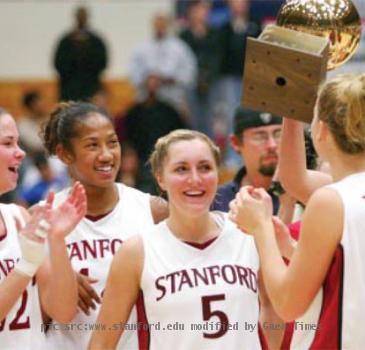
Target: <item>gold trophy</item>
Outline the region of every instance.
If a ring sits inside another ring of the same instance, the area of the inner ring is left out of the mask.
[[[247,39],[247,44],[243,82],[242,105],[249,108],[272,113],[307,122],[311,122],[318,86],[325,78],[326,71],[336,68],[350,59],[359,45],[361,33],[361,21],[357,10],[350,0],[287,0],[280,9],[277,19],[277,25],[268,25],[257,39],[251,38]]]

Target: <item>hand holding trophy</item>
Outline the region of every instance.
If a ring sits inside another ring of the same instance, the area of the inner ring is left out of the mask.
[[[357,10],[351,0],[287,0],[280,9],[277,19],[277,25],[268,25],[258,39],[249,38],[247,44],[243,85],[242,105],[246,107],[279,115],[307,122],[311,121],[318,85],[325,79],[326,71],[336,68],[350,59],[359,45],[361,33],[361,21]]]

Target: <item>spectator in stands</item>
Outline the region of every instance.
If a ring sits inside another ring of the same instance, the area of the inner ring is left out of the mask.
[[[101,85],[90,98],[89,101],[90,102],[95,105],[108,112],[109,112],[110,106],[110,95],[108,90],[105,86]]]
[[[239,106],[241,97],[241,89],[244,66],[244,62],[246,46],[246,41],[248,37],[257,37],[261,31],[261,27],[258,23],[251,21],[250,14],[250,0],[228,0],[231,13],[231,20],[220,29],[221,46],[223,51],[222,56],[220,90],[219,94],[221,101],[226,104],[226,112],[225,119],[231,129],[231,119],[234,114],[235,109]],[[234,154],[231,149],[227,154],[227,161],[235,163]]]
[[[233,133],[230,137],[232,147],[241,157],[242,161],[245,165],[238,172],[232,181],[221,186],[218,190],[213,206],[214,209],[225,211],[229,211],[229,202],[235,198],[236,194],[243,185],[251,185],[255,187],[261,187],[269,191],[278,161],[278,148],[282,129],[281,122],[281,118],[267,113],[263,113],[239,107],[236,111],[234,118],[234,122]],[[278,211],[279,203],[277,192],[272,193],[275,214]]]
[[[129,65],[129,76],[133,85],[137,88],[139,100],[145,100],[148,93],[145,88],[145,82],[147,77],[152,74],[159,77],[161,82],[161,88],[159,91],[159,97],[170,103],[181,112],[186,112],[187,108],[186,95],[188,90],[193,86],[196,76],[196,61],[193,53],[189,47],[180,39],[169,34],[170,20],[165,14],[157,14],[153,19],[153,38],[138,46],[132,54]]]
[[[101,86],[100,75],[107,65],[107,51],[106,46],[103,40],[89,28],[88,20],[89,18],[88,10],[84,7],[78,7],[75,13],[75,28],[69,33],[63,36],[57,46],[55,54],[54,63],[56,69],[59,75],[60,100],[85,100],[90,98]]]
[[[22,104],[26,114],[18,123],[18,127],[20,136],[20,141],[24,149],[30,156],[35,153],[43,150],[43,145],[39,134],[41,129],[41,125],[47,117],[47,110],[45,105],[43,96],[39,92],[35,91],[31,91],[26,93],[25,93],[22,100]]]
[[[129,109],[125,117],[117,120],[117,123],[124,122],[127,140],[137,152],[140,164],[141,182],[139,188],[147,192],[156,193],[156,188],[154,179],[147,164],[151,152],[157,139],[176,129],[186,128],[186,124],[174,107],[159,99],[158,93],[162,83],[159,75],[150,75],[146,78],[145,85],[145,89],[147,92],[147,98],[143,101],[137,103]]]
[[[212,29],[208,24],[208,19],[210,7],[209,3],[203,0],[189,1],[188,18],[188,26],[185,30],[181,32],[180,37],[190,46],[196,57],[198,67],[196,83],[189,96],[189,102],[192,119],[192,124],[193,128],[207,134],[208,136],[213,137],[213,107],[214,103],[217,98],[216,94],[215,83],[218,77],[221,57],[217,30]]]
[[[139,170],[140,172],[139,160],[138,155],[135,149],[127,142],[123,142],[121,145],[121,158],[120,171],[117,178],[117,181],[122,183],[130,187],[139,188],[140,180],[140,175]]]
[[[46,198],[49,191],[52,190],[56,192],[61,190],[66,187],[68,183],[68,179],[64,176],[55,174],[50,165],[46,156],[44,152],[41,152],[34,155],[33,160],[35,167],[38,169],[40,176],[39,180],[37,181],[29,187],[23,187],[20,191],[18,196],[18,200],[26,207],[31,206]]]

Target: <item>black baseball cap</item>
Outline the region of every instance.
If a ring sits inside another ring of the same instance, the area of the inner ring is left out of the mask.
[[[233,131],[236,136],[240,137],[243,131],[250,128],[254,128],[264,126],[280,124],[282,123],[282,118],[267,112],[261,112],[241,107],[238,107],[235,112],[233,123]]]

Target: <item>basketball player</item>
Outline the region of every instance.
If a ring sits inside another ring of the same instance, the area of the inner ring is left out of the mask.
[[[208,211],[215,196],[218,182],[219,150],[207,136],[196,131],[176,130],[158,140],[151,158],[152,170],[161,189],[166,192],[169,199],[169,218],[152,228],[148,234],[134,237],[125,243],[114,258],[108,279],[100,314],[96,323],[106,326],[104,330],[94,331],[89,349],[114,349],[123,331],[131,326],[127,320],[141,289],[140,320],[149,323],[137,323],[140,329],[149,327],[141,349],[239,349],[261,349],[258,333],[258,320],[259,312],[257,282],[258,258],[252,237],[242,234],[223,213]]]
[[[303,314],[312,302],[321,286],[323,284],[323,302],[318,305],[319,310],[317,319],[306,319],[305,323],[294,322],[296,327],[311,327],[313,331],[313,338],[306,348],[333,349],[361,349],[365,343],[365,335],[361,321],[365,311],[365,263],[364,259],[365,239],[362,231],[365,224],[365,74],[357,76],[349,75],[338,76],[326,83],[320,88],[314,112],[315,117],[312,123],[312,135],[315,148],[321,158],[329,162],[334,183],[320,188],[310,197],[304,213],[298,245],[287,268],[282,261],[275,239],[270,210],[272,205],[269,196],[261,189],[243,188],[232,206],[232,217],[240,227],[253,234],[259,251],[264,281],[270,298],[277,312],[286,320],[296,319]]]
[[[0,204],[0,343],[2,349],[42,349],[44,336],[41,332],[42,319],[40,305],[46,314],[59,321],[66,322],[72,318],[77,309],[77,286],[75,277],[68,259],[64,238],[77,224],[86,211],[85,192],[80,184],[75,184],[70,194],[58,209],[51,209],[53,198],[53,194],[49,195],[46,204],[35,209],[31,217],[26,210],[13,204]],[[19,137],[15,122],[9,114],[1,109],[0,116],[0,195],[15,189],[18,176],[18,169],[25,155],[18,145]],[[47,239],[49,258],[45,243]]]
[[[115,182],[120,165],[120,146],[115,132],[112,118],[99,108],[89,103],[69,103],[61,104],[59,108],[52,113],[44,131],[44,142],[48,152],[52,155],[56,154],[67,166],[72,179],[80,181],[85,188],[87,199],[87,215],[66,239],[69,257],[74,270],[87,276],[94,281],[93,289],[86,284],[79,285],[80,300],[79,305],[86,313],[79,311],[72,321],[77,326],[71,329],[65,325],[54,323],[47,334],[47,341],[49,349],[86,349],[96,320],[99,304],[95,301],[100,301],[102,297],[110,264],[113,256],[126,239],[137,233],[144,233],[156,222],[167,216],[167,209],[166,204],[157,198],[121,184]],[[137,332],[132,330],[124,335],[118,347],[125,349],[134,349],[138,348]],[[56,206],[68,194],[68,189],[57,194],[55,200]],[[132,311],[130,323],[135,322],[135,311]],[[88,292],[93,293],[93,301],[88,300]]]

